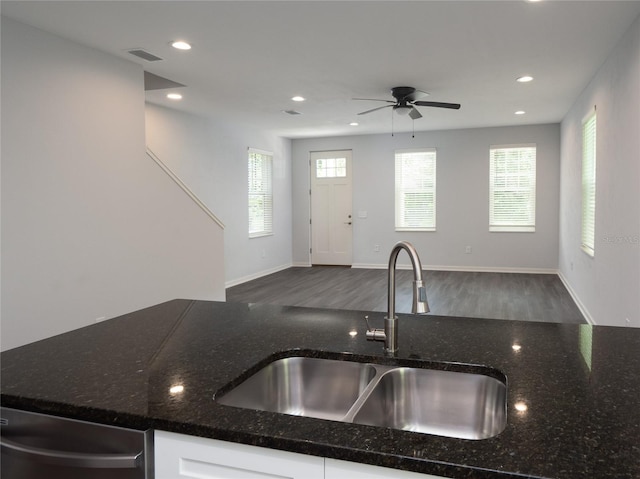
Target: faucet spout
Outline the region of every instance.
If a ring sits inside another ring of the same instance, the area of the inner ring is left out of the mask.
[[[392,249],[389,260],[388,273],[388,316],[391,317],[395,316],[395,274],[397,259],[400,252],[404,249],[408,254],[410,258],[414,275],[412,313],[415,314],[424,314],[429,312],[426,290],[422,276],[422,267],[420,259],[416,250],[411,243],[404,241],[399,241]]]
[[[385,320],[385,326],[384,331],[380,330],[371,330],[367,331],[367,338],[370,340],[377,340],[385,342],[384,350],[386,354],[394,355],[398,350],[397,319],[395,312],[395,274],[397,258],[401,250],[405,250],[408,254],[411,260],[414,275],[413,288],[413,295],[412,314],[425,314],[429,312],[429,307],[427,299],[426,290],[422,276],[422,266],[416,250],[411,244],[405,241],[399,241],[392,249],[389,260],[388,273],[388,311]]]

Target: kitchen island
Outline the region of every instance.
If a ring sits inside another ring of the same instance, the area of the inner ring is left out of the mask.
[[[298,354],[384,362],[381,343],[365,341],[365,313],[374,327],[382,324],[383,313],[185,300],[175,300],[2,353],[1,401],[3,406],[129,428],[158,430],[451,478],[463,478],[638,479],[640,473],[640,329],[434,316],[399,315],[399,351],[394,362],[415,365],[424,362],[449,362],[487,366],[498,370],[507,377],[507,425],[500,434],[484,440],[469,440],[225,406],[213,401],[216,393],[269,358]]]

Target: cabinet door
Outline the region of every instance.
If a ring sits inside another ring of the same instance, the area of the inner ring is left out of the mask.
[[[338,460],[326,458],[325,461],[325,479],[426,479],[444,479],[440,476],[436,476],[375,466]]]
[[[161,431],[155,431],[155,479],[176,479],[181,478],[220,479],[324,479],[324,458],[240,444]]]

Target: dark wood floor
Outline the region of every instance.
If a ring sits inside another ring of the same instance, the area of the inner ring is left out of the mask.
[[[425,271],[424,276],[431,313],[437,315],[566,323],[586,323],[585,319],[557,275],[551,274],[487,273],[442,271]],[[262,303],[285,305],[369,311],[387,311],[387,270],[353,269],[346,267],[316,266],[309,268],[295,267],[226,289],[226,297],[229,302]],[[397,290],[396,295],[397,312],[410,313],[413,275],[410,270],[398,270],[396,277]]]

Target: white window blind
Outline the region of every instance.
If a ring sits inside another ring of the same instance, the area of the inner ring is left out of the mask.
[[[595,240],[595,218],[596,196],[596,114],[595,111],[583,122],[583,141],[582,164],[582,226],[581,245],[583,250],[591,256],[594,256]]]
[[[395,152],[395,231],[435,231],[436,227],[436,149],[425,149],[423,150],[399,150]]]
[[[535,232],[536,182],[536,144],[526,145],[507,145],[490,147],[490,179],[489,230],[493,232]]]
[[[272,185],[272,169],[273,153],[254,149],[249,149],[248,158],[248,202],[249,224],[249,238],[269,235],[273,233],[273,208]]]

